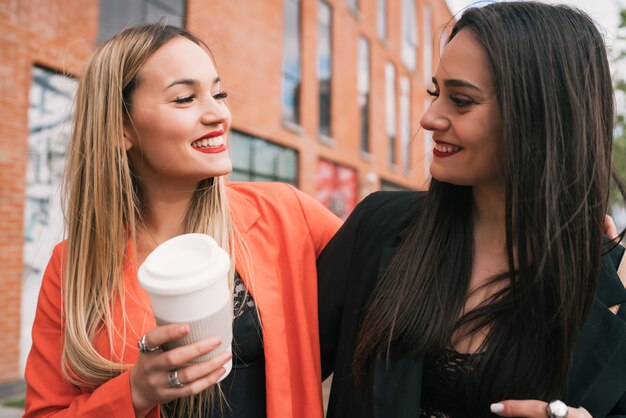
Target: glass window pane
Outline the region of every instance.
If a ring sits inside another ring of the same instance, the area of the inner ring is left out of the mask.
[[[416,54],[418,37],[417,39],[417,24],[416,17],[415,0],[402,0],[402,42],[401,55],[403,63],[410,69],[412,70],[416,68]]]
[[[410,163],[410,83],[408,77],[405,76],[400,79],[400,107],[401,129],[400,134],[401,152],[402,168],[408,171]]]
[[[396,136],[396,125],[397,121],[396,116],[396,85],[395,68],[392,63],[386,63],[385,70],[385,84],[386,94],[385,98],[386,120],[386,131],[388,136]]]
[[[234,168],[229,180],[236,181],[285,181],[295,185],[297,180],[298,172],[298,155],[296,151],[238,131],[232,131],[230,137],[230,149]]]
[[[233,171],[230,176],[230,181],[252,181],[251,177],[248,173],[244,173],[237,171]]]
[[[359,38],[358,50],[359,52],[357,74],[357,85],[358,97],[357,97],[360,115],[360,136],[361,151],[365,152],[369,152],[369,101],[370,79],[370,61],[369,56],[370,54],[368,41],[364,38]]]
[[[165,17],[167,24],[184,27],[185,0],[107,0],[100,2],[99,26],[98,41],[102,42],[123,29],[133,25],[148,22],[155,22],[160,20]]]
[[[423,63],[424,81],[426,85],[429,85],[432,76],[433,68],[432,70],[433,54],[433,44],[432,21],[432,13],[430,5],[424,5],[424,27],[423,31],[424,35],[423,52]]]
[[[268,182],[275,181],[275,178],[271,176],[256,175],[256,174],[252,176],[251,180],[257,182]]]
[[[298,108],[299,100],[299,93],[301,73],[300,66],[300,0],[284,0],[284,41],[283,80],[283,118],[294,123],[299,123],[299,112]]]
[[[55,245],[63,239],[63,217],[61,207],[60,184],[65,162],[66,150],[70,135],[74,99],[77,83],[75,79],[38,67],[33,67],[29,95],[27,153],[23,222],[23,280],[22,309],[20,340],[20,367],[24,366],[31,341],[31,329],[35,314],[36,303],[43,273]]]
[[[383,39],[383,40],[387,38],[387,4],[386,0],[378,0],[377,21],[377,27],[378,35],[379,39]]]
[[[231,131],[228,146],[230,152],[230,156],[233,163],[234,168],[247,171],[251,169],[251,156],[252,138],[235,131]]]
[[[331,98],[331,10],[328,4],[324,1],[320,0],[318,4],[319,5],[318,14],[318,63],[319,97],[319,130],[322,135],[330,136],[331,132],[330,127],[331,117],[330,110],[331,106],[330,102]]]
[[[283,178],[296,179],[297,175],[297,155],[295,151],[291,149],[286,148],[282,148],[278,153],[277,158],[277,171],[276,173],[278,177]]]
[[[275,173],[275,167],[277,148],[271,144],[264,141],[256,140],[254,144],[253,165],[254,173],[261,174],[271,175]]]

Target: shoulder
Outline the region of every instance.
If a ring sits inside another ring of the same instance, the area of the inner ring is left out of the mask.
[[[234,182],[226,184],[226,188],[228,196],[231,201],[237,202],[242,199],[249,204],[253,204],[257,206],[280,206],[297,203],[297,197],[304,194],[291,185],[286,183],[274,182]]]
[[[312,231],[322,230],[325,235],[329,230],[333,233],[337,230],[341,222],[336,216],[315,199],[289,184],[276,182],[268,183],[240,183],[227,183],[227,191],[230,207],[235,218],[253,218],[257,220],[262,217],[263,222],[275,222],[295,227],[306,227]]]
[[[419,207],[426,192],[396,191],[384,191],[370,194],[357,206],[350,218],[356,218],[359,224],[365,219],[370,228],[383,229],[391,229],[396,230],[404,227],[415,214],[419,212]]]

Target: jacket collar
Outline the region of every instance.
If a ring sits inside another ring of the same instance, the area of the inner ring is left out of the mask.
[[[230,211],[231,216],[239,233],[246,234],[257,222],[261,216],[254,203],[248,197],[234,189],[227,186],[226,188],[226,192],[229,203]]]

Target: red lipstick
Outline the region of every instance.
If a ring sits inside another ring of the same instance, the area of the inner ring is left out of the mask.
[[[219,153],[227,150],[227,147],[223,144],[218,147],[212,148],[208,147],[204,148],[200,148],[194,147],[194,149],[203,153],[213,154],[215,153]]]
[[[199,140],[208,139],[220,136],[224,134],[223,130],[217,130],[219,131],[214,131],[207,134],[195,140],[194,141],[194,142]]]
[[[460,151],[462,150],[462,148],[456,145],[442,141],[438,140],[434,140],[434,142],[438,145],[440,145],[445,146],[452,150],[448,151],[445,151],[437,149],[437,146],[433,147],[433,155],[436,157],[442,158],[447,157],[454,155]]]

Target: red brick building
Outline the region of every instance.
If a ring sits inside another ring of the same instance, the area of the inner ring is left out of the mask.
[[[232,179],[289,181],[323,202],[344,217],[364,195],[382,188],[420,188],[425,182],[430,138],[419,129],[419,119],[427,99],[425,91],[439,52],[441,30],[452,19],[445,0],[104,0],[0,0],[0,241],[0,384],[20,379],[30,340],[29,332],[40,278],[53,244],[61,235],[62,223],[55,194],[62,165],[73,92],[85,58],[107,36],[127,25],[167,16],[170,23],[185,26],[206,41],[214,54],[233,116],[233,131],[230,144],[235,167]]]

